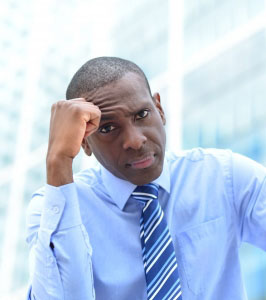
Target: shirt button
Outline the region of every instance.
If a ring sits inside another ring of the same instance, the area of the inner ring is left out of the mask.
[[[58,206],[54,206],[52,209],[55,214],[59,213],[59,211],[60,211]]]
[[[54,260],[52,256],[50,256],[49,259],[49,263],[52,264],[53,264]]]

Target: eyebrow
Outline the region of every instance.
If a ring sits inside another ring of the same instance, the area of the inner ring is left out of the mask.
[[[146,108],[150,107],[150,103],[148,102],[146,103],[145,103],[138,109],[134,111],[129,112],[127,115],[130,116],[137,114],[137,113]],[[108,121],[116,119],[116,116],[113,114],[108,114],[106,115],[102,114],[100,122]]]
[[[101,117],[101,121],[100,119],[101,123],[103,121],[107,121],[115,119],[115,116],[113,115],[102,115]]]

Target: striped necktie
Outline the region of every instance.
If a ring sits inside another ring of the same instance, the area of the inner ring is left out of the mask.
[[[158,200],[158,191],[159,187],[156,185],[151,183],[143,186],[137,186],[131,196],[144,204],[140,221],[140,236],[142,248],[142,253],[146,279],[148,300],[182,300],[181,292],[181,288],[175,252],[170,234],[163,211]]]

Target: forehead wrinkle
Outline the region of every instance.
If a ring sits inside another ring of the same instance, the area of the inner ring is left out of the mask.
[[[91,102],[95,105],[100,107],[100,105],[101,103],[106,104],[104,103],[109,102],[108,99],[109,98],[110,100],[110,93],[105,92],[103,89],[97,89],[93,90],[84,94],[83,97],[84,97],[86,101]]]
[[[88,92],[83,93],[84,97],[86,101],[91,102],[96,105],[100,107],[101,106],[106,106],[104,105],[111,100],[115,100],[118,95],[120,99],[125,99],[129,97],[132,97],[132,94],[138,94],[138,90],[142,89],[143,85],[143,79],[138,76],[137,75],[138,80],[134,81],[134,85],[131,81],[127,81],[126,83],[127,88],[122,88],[126,85],[123,81],[127,77],[126,75],[120,79],[103,86],[104,87],[96,88]],[[147,93],[146,87],[145,89],[145,93]],[[136,76],[135,73],[134,76]]]
[[[101,115],[101,121],[104,121],[113,119],[117,119],[123,117],[128,117],[132,115],[133,113],[132,111],[128,111],[128,108],[124,109],[126,108],[114,106],[112,107],[106,107],[105,109],[101,109],[102,114]]]

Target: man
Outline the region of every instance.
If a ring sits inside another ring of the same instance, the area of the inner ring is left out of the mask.
[[[49,143],[47,155],[47,185],[34,194],[29,208],[27,240],[31,248],[31,285],[28,298],[40,300],[52,299],[78,300],[105,299],[134,300],[153,299],[157,300],[184,299],[194,300],[247,299],[241,278],[238,251],[241,242],[246,241],[266,250],[266,169],[247,158],[234,154],[229,151],[196,149],[179,154],[165,153],[165,117],[158,92],[152,95],[147,79],[139,67],[129,61],[112,57],[101,57],[89,61],[79,69],[71,81],[67,90],[67,101],[59,101],[52,106]],[[87,155],[95,154],[100,166],[82,171],[73,178],[72,163],[82,146]]]

